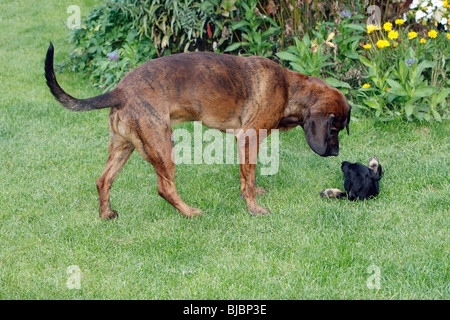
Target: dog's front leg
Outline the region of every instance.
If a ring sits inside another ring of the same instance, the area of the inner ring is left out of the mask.
[[[257,215],[257,216],[269,214],[271,212],[266,208],[258,205],[256,199],[256,194],[257,190],[255,178],[256,172],[256,164],[240,164],[240,175],[241,191],[241,195],[246,201],[248,210],[251,215]]]
[[[240,173],[241,195],[246,201],[249,213],[252,215],[265,215],[271,213],[268,209],[258,205],[256,199],[256,194],[260,191],[256,185],[256,169],[257,157],[259,149],[259,135],[255,130],[251,129],[246,131],[241,130],[236,136],[240,167]]]

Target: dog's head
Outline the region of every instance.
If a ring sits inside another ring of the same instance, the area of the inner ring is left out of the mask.
[[[337,156],[339,153],[339,131],[345,128],[349,135],[349,127],[351,108],[343,94],[338,90],[323,83],[322,86],[318,85],[314,92],[315,97],[311,103],[304,120],[303,127],[305,133],[306,141],[313,151],[323,157],[332,156]]]
[[[372,197],[378,195],[379,191],[379,184],[378,182],[381,178],[381,166],[378,167],[380,171],[376,172],[368,167],[363,165],[360,163],[352,163],[344,161],[341,166],[345,179],[344,186],[348,196],[348,200],[354,200],[358,199],[361,200]]]

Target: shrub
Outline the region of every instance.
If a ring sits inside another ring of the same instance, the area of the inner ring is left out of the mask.
[[[101,87],[106,91],[111,89],[126,73],[142,63],[156,57],[173,53],[198,49],[203,50],[208,49],[213,50],[214,42],[219,46],[228,47],[227,41],[232,41],[233,37],[231,33],[224,32],[237,11],[235,4],[238,0],[209,0],[200,2],[191,0],[108,0],[94,7],[85,18],[80,29],[73,30],[69,35],[69,40],[74,48],[70,55],[69,60],[62,66],[77,71],[88,72],[95,85]],[[115,59],[110,59],[107,55],[113,52],[117,54]]]
[[[136,26],[132,16],[127,9],[127,1],[113,1],[111,0],[94,7],[85,18],[81,28],[72,30],[69,36],[69,40],[72,44],[74,48],[64,66],[73,70],[84,72],[88,72],[93,83],[107,91],[111,89],[125,73],[139,65],[142,61],[151,59],[156,56],[156,49],[151,39],[147,37],[139,37],[139,30]]]
[[[107,91],[114,87],[125,73],[148,60],[165,55],[186,51],[212,51],[243,55],[256,55],[271,58],[298,72],[323,78],[326,82],[342,91],[354,106],[355,114],[374,116],[381,120],[389,120],[398,117],[428,121],[448,119],[449,73],[448,63],[450,34],[444,32],[449,12],[447,1],[432,1],[429,7],[423,8],[426,1],[413,0],[413,11],[394,3],[388,5],[381,1],[383,16],[391,20],[380,26],[366,26],[363,3],[354,0],[338,1],[255,0],[107,0],[91,10],[83,22],[82,28],[71,31],[69,38],[74,48],[64,66],[82,72],[87,72],[94,84]],[[426,10],[427,16],[421,16],[420,10]]]
[[[359,81],[360,75],[357,68],[362,50],[358,45],[363,38],[362,33],[365,29],[362,23],[358,22],[364,16],[360,15],[352,15],[347,9],[340,12],[340,18],[334,22],[322,22],[317,29],[312,31],[313,41],[307,34],[301,39],[294,37],[294,45],[276,54],[282,60],[289,61],[290,67],[295,71],[308,75],[322,78],[331,85],[338,88],[345,94],[347,94],[352,85],[356,85]]]
[[[356,96],[363,104],[360,108],[365,110],[369,109],[375,110],[375,116],[390,119],[396,116],[406,117],[409,121],[414,118],[429,121],[433,118],[438,121],[448,117],[447,98],[450,92],[448,76],[449,72],[447,62],[450,56],[447,36],[443,33],[435,30],[429,30],[426,37],[421,38],[402,20],[398,20],[394,30],[394,24],[388,22],[377,31],[368,26],[367,44],[366,57],[361,56],[360,60],[367,70],[367,85],[354,92]]]
[[[242,49],[238,52],[244,55],[255,55],[270,58],[276,48],[275,39],[278,35],[280,28],[274,20],[266,15],[261,14],[261,13],[257,7],[259,1],[255,0],[250,0],[246,2],[244,1],[239,4],[241,4],[243,19],[239,21],[233,21],[230,28],[234,31],[239,31],[240,36],[237,36],[237,42],[227,47],[223,52],[230,52]]]

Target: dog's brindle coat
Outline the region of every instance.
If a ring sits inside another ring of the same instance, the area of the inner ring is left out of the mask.
[[[241,193],[251,214],[261,215],[269,213],[268,209],[258,206],[255,195],[263,193],[266,189],[256,186],[255,179],[256,164],[249,163],[249,150],[253,142],[259,146],[259,129],[279,129],[284,132],[299,125],[303,127],[307,142],[313,151],[322,156],[337,156],[339,151],[338,134],[344,127],[348,128],[350,117],[350,107],[342,93],[318,78],[290,71],[265,58],[257,57],[244,57],[202,52],[177,54],[152,60],[138,67],[123,78],[114,90],[93,98],[77,99],[67,94],[57,83],[53,68],[54,48],[50,43],[45,62],[45,75],[50,91],[65,108],[75,111],[85,111],[110,107],[109,124],[110,131],[109,154],[105,169],[97,181],[99,196],[99,213],[101,218],[110,219],[117,217],[117,212],[111,209],[109,195],[112,183],[134,150],[138,150],[142,157],[153,165],[158,178],[158,193],[186,217],[197,216],[203,212],[199,209],[190,207],[178,195],[174,182],[175,166],[171,159],[171,152],[174,146],[171,140],[171,125],[187,121],[200,121],[206,126],[224,132],[228,129],[238,129],[237,138],[250,128],[256,130],[256,141],[249,141],[239,146]]]

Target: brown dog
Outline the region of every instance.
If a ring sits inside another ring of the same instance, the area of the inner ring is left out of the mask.
[[[228,129],[241,130],[236,134],[237,138],[247,130],[276,129],[287,131],[299,125],[303,127],[307,142],[314,152],[322,156],[337,156],[339,151],[338,132],[349,125],[351,108],[343,94],[320,79],[293,72],[281,67],[269,59],[258,57],[243,57],[203,52],[177,54],[152,60],[138,67],[123,78],[114,90],[93,98],[77,99],[67,94],[57,83],[53,68],[54,48],[50,43],[45,62],[45,75],[50,91],[65,108],[75,111],[86,111],[104,108],[111,108],[109,119],[110,136],[109,145],[109,155],[105,169],[97,181],[99,196],[99,213],[101,218],[110,219],[117,217],[117,212],[111,209],[109,195],[112,183],[136,147],[143,158],[153,165],[158,179],[158,193],[186,217],[198,216],[203,211],[190,207],[179,196],[174,183],[175,165],[170,156],[174,146],[171,140],[172,125],[186,121],[201,121],[206,126],[224,132]],[[255,140],[238,145],[238,153],[245,161],[240,162],[240,174],[241,192],[250,213],[260,215],[269,213],[268,209],[258,205],[255,196],[266,189],[257,187],[255,181],[256,164],[249,162],[249,149],[254,142],[258,148],[260,142],[258,133]]]

